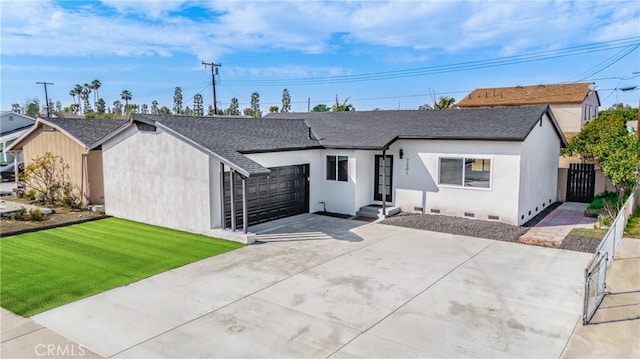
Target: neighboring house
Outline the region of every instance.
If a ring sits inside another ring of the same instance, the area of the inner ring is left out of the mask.
[[[393,111],[302,113],[276,114],[261,119],[245,118],[161,116],[134,114],[128,127],[102,143],[107,214],[156,225],[243,241],[251,241],[245,236],[221,228],[246,229],[248,225],[297,214],[325,210],[354,216],[369,205],[385,206],[390,211],[399,208],[408,212],[432,213],[499,221],[516,225],[523,224],[555,200],[559,149],[567,143],[547,105],[448,111]]]
[[[475,89],[457,104],[461,108],[495,107],[502,106],[545,105],[550,106],[563,133],[567,136],[580,132],[584,124],[597,116],[600,101],[597,92],[593,88],[594,83],[583,83],[553,84],[541,85]]]
[[[541,85],[475,89],[458,103],[459,108],[470,108],[533,105],[549,105],[558,123],[566,138],[570,139],[580,132],[584,125],[597,116],[600,103],[598,93],[593,88],[593,82],[581,83],[555,84]],[[568,199],[573,200],[590,201],[594,195],[614,188],[609,179],[594,165],[590,175],[586,176],[581,172],[576,172],[574,177],[570,172],[571,165],[585,162],[579,157],[573,156],[561,156],[559,161],[558,188],[558,199],[564,201]],[[591,175],[594,179],[593,184],[589,180]],[[574,180],[567,180],[571,176]]]
[[[81,203],[84,207],[89,204],[104,204],[104,198],[101,143],[119,128],[124,126],[129,122],[125,120],[99,120],[59,118],[46,120],[39,118],[31,128],[5,150],[7,152],[24,154],[25,165],[48,152],[61,157],[65,164],[69,164],[69,174],[73,185],[77,187],[81,198]]]
[[[18,138],[28,131],[36,121],[34,118],[11,111],[3,111],[0,116],[0,164],[10,163],[14,161],[13,155],[9,153],[5,153],[4,149],[10,145]],[[18,161],[22,162],[22,156],[18,156]]]

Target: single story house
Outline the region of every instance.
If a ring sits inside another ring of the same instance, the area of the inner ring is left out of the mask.
[[[32,127],[36,120],[31,117],[11,111],[3,111],[0,115],[0,164],[11,163],[14,161],[13,155],[9,153],[5,153],[4,150]],[[17,161],[22,162],[22,158],[20,155]]]
[[[192,117],[133,114],[128,126],[114,134],[102,143],[106,214],[133,220],[192,232],[249,242],[251,238],[246,235],[248,225],[302,213],[325,211],[354,215],[369,205],[381,207],[383,212],[397,208],[410,212],[432,213],[498,221],[520,226],[555,201],[559,149],[567,143],[548,105],[446,111],[389,111],[274,114],[265,118]]]
[[[26,167],[34,159],[42,156],[48,152],[61,157],[65,164],[69,165],[69,173],[71,182],[79,191],[82,207],[91,204],[104,204],[104,197],[101,143],[120,128],[128,124],[127,120],[84,119],[72,118],[58,118],[46,119],[38,118],[34,125],[18,139],[5,149],[6,153],[23,154]]]

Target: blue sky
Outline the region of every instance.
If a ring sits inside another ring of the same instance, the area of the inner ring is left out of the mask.
[[[357,110],[386,109],[413,109],[442,95],[460,99],[475,88],[584,81],[595,81],[604,108],[618,101],[638,106],[639,90],[621,91],[640,84],[640,50],[640,1],[484,1],[464,2],[442,1],[163,1],[1,1],[1,110],[9,110],[12,104],[36,97],[44,103],[44,89],[37,81],[53,82],[49,89],[49,98],[66,106],[74,102],[68,92],[76,85],[98,79],[103,83],[98,95],[111,105],[125,88],[133,94],[133,103],[149,104],[154,100],[172,108],[174,87],[182,86],[185,105],[192,106],[193,94],[202,93],[206,105],[213,103],[210,70],[203,67],[202,61],[220,63],[217,92],[218,107],[227,107],[232,97],[238,98],[242,108],[248,107],[251,93],[259,91],[263,113],[272,105],[280,106],[282,89],[288,88],[292,98],[292,110],[299,112],[306,111],[309,98],[312,107],[319,103],[332,104],[337,96],[342,100],[348,98]]]

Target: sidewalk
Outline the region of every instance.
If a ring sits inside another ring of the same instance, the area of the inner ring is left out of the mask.
[[[584,326],[580,318],[561,357],[566,358],[640,358],[640,239],[623,238],[616,252],[616,256],[607,272],[607,293],[592,320],[591,324]]]
[[[591,228],[597,219],[590,217],[586,217],[584,214],[588,204],[581,203],[565,202],[546,216],[546,217],[518,239],[517,243],[522,243],[550,247],[557,248],[561,245],[563,240],[573,228],[580,226],[584,227]]]
[[[0,320],[1,324],[0,337],[0,357],[5,358],[36,358],[40,357],[71,358],[101,358],[101,357],[82,346],[42,326],[31,319],[21,317],[3,308],[0,308]]]

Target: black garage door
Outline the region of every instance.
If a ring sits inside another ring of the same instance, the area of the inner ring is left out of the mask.
[[[309,195],[308,182],[309,164],[269,168],[272,172],[268,175],[251,176],[247,180],[248,225],[250,225],[309,212]],[[241,178],[237,173],[234,179],[235,195],[236,224],[238,228],[242,228],[242,183]],[[227,172],[224,177],[225,199],[225,223],[227,228],[231,228],[230,192],[229,173]]]

